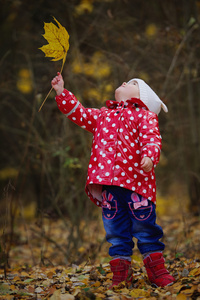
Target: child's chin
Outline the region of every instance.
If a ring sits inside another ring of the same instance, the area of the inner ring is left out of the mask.
[[[121,97],[122,92],[121,87],[120,87],[116,89],[115,92],[115,100],[117,101],[121,101],[121,100],[120,97],[121,99],[120,95]]]

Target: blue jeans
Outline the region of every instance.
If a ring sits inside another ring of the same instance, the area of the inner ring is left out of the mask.
[[[162,228],[156,224],[156,218],[155,205],[150,201],[133,192],[130,190],[115,186],[104,186],[102,193],[103,200],[102,205],[102,215],[107,241],[112,244],[109,250],[109,255],[113,257],[116,256],[132,256],[134,246],[133,237],[137,238],[137,245],[141,255],[150,252],[158,252],[163,250],[166,246],[159,240],[162,238],[163,234]],[[147,206],[142,206],[136,209],[135,210],[135,201],[139,207],[142,200],[144,203],[144,198]]]

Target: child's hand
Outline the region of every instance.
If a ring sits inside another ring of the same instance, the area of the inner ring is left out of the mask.
[[[61,75],[58,71],[57,76],[55,76],[51,82],[52,87],[53,87],[57,94],[58,95],[59,95],[63,92],[64,88],[64,83],[62,75]]]
[[[141,162],[141,167],[145,172],[149,172],[151,171],[153,167],[153,163],[151,159],[148,157],[144,157]]]

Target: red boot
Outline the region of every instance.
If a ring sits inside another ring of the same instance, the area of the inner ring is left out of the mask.
[[[144,264],[150,281],[154,286],[158,287],[162,287],[167,286],[173,284],[175,280],[169,273],[166,269],[164,265],[165,260],[164,259],[162,253],[158,253],[160,252],[156,253],[153,253],[148,256],[144,259]]]
[[[128,283],[132,281],[133,277],[132,276],[133,272],[131,266],[131,262],[126,260],[120,259],[114,259],[110,261],[110,263],[111,271],[113,272],[112,287],[119,284],[120,282],[125,281]]]

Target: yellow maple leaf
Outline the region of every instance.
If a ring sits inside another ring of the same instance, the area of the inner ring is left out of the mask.
[[[47,23],[44,22],[44,28],[45,34],[44,32],[43,37],[47,40],[48,44],[44,45],[38,49],[42,50],[45,54],[45,57],[51,57],[53,62],[54,61],[63,60],[61,69],[60,73],[63,73],[62,72],[66,58],[69,47],[69,35],[66,29],[57,21],[55,17],[53,17],[55,22],[58,24],[56,26],[53,22]],[[40,111],[46,100],[51,92],[53,88],[51,88],[51,89],[47,95],[39,109],[39,111]]]
[[[52,61],[57,61],[61,59],[63,59],[63,64],[64,64],[69,46],[69,35],[66,29],[57,21],[55,17],[53,17],[58,26],[57,26],[51,22],[49,23],[44,23],[44,28],[45,32],[42,36],[47,40],[49,44],[45,45],[40,48],[38,48],[44,52],[46,57],[53,57]]]

